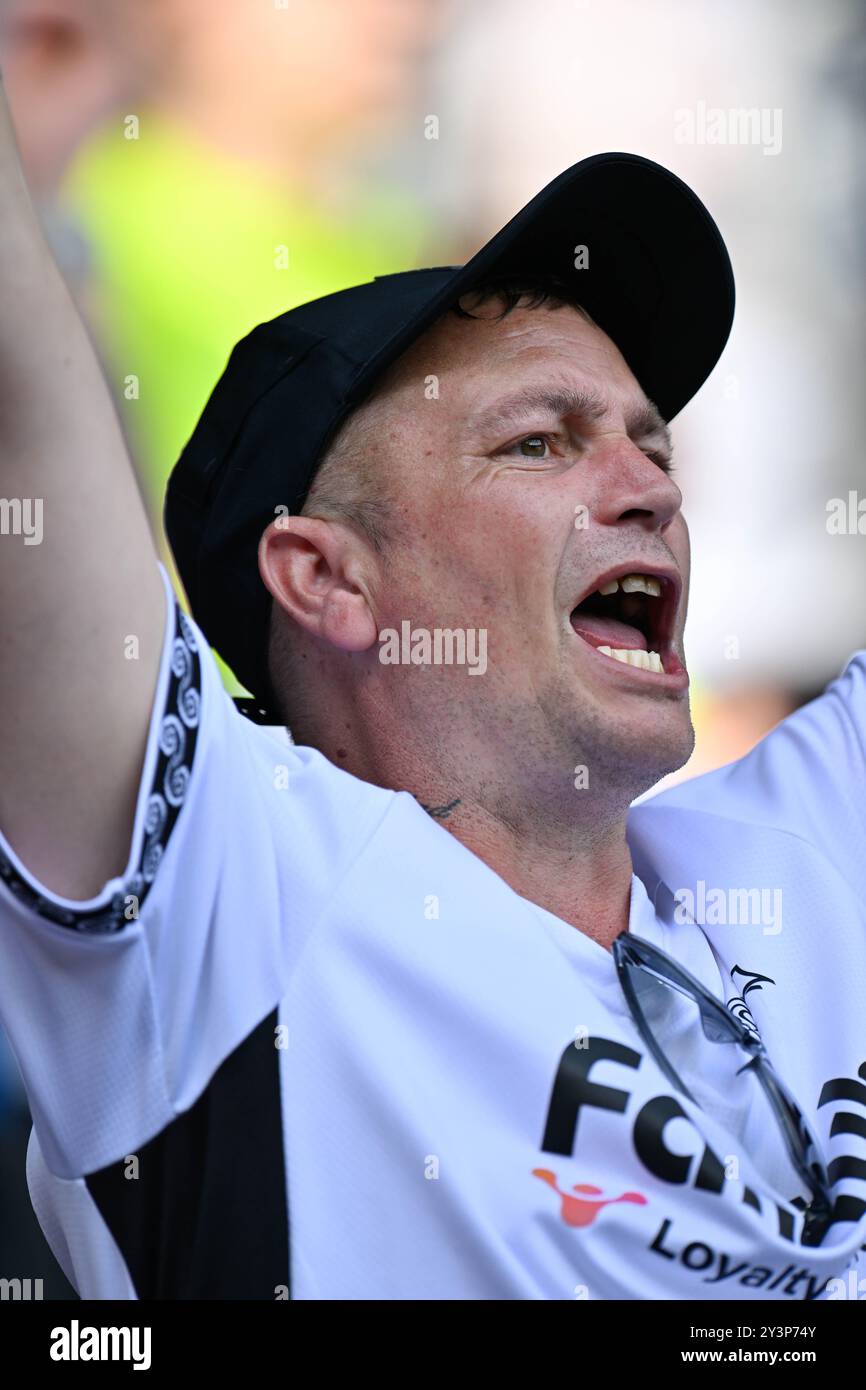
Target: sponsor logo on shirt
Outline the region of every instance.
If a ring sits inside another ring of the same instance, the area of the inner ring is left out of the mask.
[[[832,1282],[830,1276],[822,1277],[806,1268],[789,1264],[782,1270],[737,1259],[726,1252],[716,1249],[705,1241],[689,1240],[685,1243],[675,1235],[673,1219],[665,1218],[647,1249],[670,1261],[676,1261],[687,1271],[700,1275],[703,1283],[716,1284],[732,1280],[744,1287],[780,1292],[780,1296],[797,1296],[806,1301],[812,1301],[820,1297]]]
[[[548,1169],[537,1168],[532,1170],[534,1176],[548,1183],[561,1199],[560,1215],[566,1224],[577,1227],[584,1227],[590,1225],[601,1210],[611,1204],[625,1202],[645,1206],[647,1199],[642,1194],[635,1192],[627,1192],[615,1197],[602,1198],[602,1189],[590,1184],[574,1184],[570,1192],[564,1192],[559,1188],[556,1174]],[[581,1196],[572,1196],[578,1192]]]
[[[593,1080],[593,1070],[603,1061],[625,1068],[625,1076],[639,1068],[644,1054],[615,1039],[592,1036],[578,1049],[570,1042],[563,1051],[553,1083],[542,1144],[543,1151],[574,1159],[581,1156],[581,1141],[595,1110],[625,1116],[633,1092],[625,1086],[614,1086]],[[683,1154],[668,1147],[665,1136],[669,1121],[681,1118],[694,1129],[694,1124],[676,1097],[662,1094],[649,1097],[626,1123],[630,1126],[631,1145],[642,1167],[657,1180],[718,1196],[726,1189],[726,1166],[701,1135],[697,1153]],[[858,1069],[859,1078],[831,1078],[822,1086],[817,1108],[842,1100],[855,1108],[834,1113],[829,1135],[850,1134],[862,1138],[866,1132],[866,1061]],[[548,1183],[561,1199],[560,1213],[566,1224],[578,1227],[590,1225],[602,1207],[616,1201],[646,1206],[648,1200],[640,1194],[628,1193],[599,1201],[601,1189],[580,1183],[571,1189],[580,1196],[563,1193],[553,1170],[536,1168],[531,1173]],[[830,1181],[844,1177],[860,1181],[864,1197],[844,1194],[835,1198],[834,1221],[855,1222],[866,1213],[866,1163],[858,1155],[835,1157],[829,1167]],[[774,1201],[779,1237],[794,1244],[802,1244],[804,1225],[795,1218],[799,1200],[785,1205]],[[719,1256],[708,1246],[693,1242],[686,1257],[679,1253],[684,1267],[697,1269],[703,1260],[708,1266]],[[678,1258],[671,1241],[671,1220],[664,1221],[655,1238],[656,1253]],[[807,1281],[806,1298],[816,1297],[810,1272],[792,1269],[781,1276],[788,1279],[784,1292],[798,1273],[798,1282]],[[763,1208],[761,1197],[745,1183],[739,1200],[760,1213]],[[593,1210],[586,1214],[573,1203],[592,1202]],[[759,988],[762,977],[750,974],[753,988]]]

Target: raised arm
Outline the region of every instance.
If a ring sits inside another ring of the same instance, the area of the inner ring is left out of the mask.
[[[90,339],[41,232],[22,173],[7,102],[0,79],[0,828],[27,869],[51,890],[74,899],[90,897],[125,867],[164,630],[165,604],[155,548],[117,415]]]

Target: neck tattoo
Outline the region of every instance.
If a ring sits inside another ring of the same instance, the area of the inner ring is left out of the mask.
[[[421,802],[418,803],[431,817],[439,819],[446,819],[451,813],[461,802],[461,798],[457,798],[446,804],[439,806],[431,806]]]

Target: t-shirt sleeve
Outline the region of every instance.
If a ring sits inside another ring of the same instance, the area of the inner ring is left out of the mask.
[[[854,655],[821,695],[789,716],[742,759],[645,802],[632,813],[636,824],[652,824],[651,808],[711,814],[720,826],[725,821],[782,831],[819,851],[849,883],[866,893],[866,650]]]
[[[0,833],[0,1016],[23,1076],[41,1152],[50,1171],[61,1179],[90,1174],[146,1143],[196,1102],[221,1064],[275,1012],[316,917],[315,904],[334,888],[370,823],[361,783],[333,769],[346,784],[332,793],[324,759],[243,718],[226,692],[206,639],[176,601],[164,570],[167,624],[126,870],[86,903],[64,899],[37,882]]]

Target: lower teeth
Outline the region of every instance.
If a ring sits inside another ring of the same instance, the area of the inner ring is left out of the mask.
[[[663,673],[663,667],[659,654],[654,651],[645,651],[641,649],[613,649],[608,646],[603,645],[596,648],[599,652],[629,665],[659,673]]]

